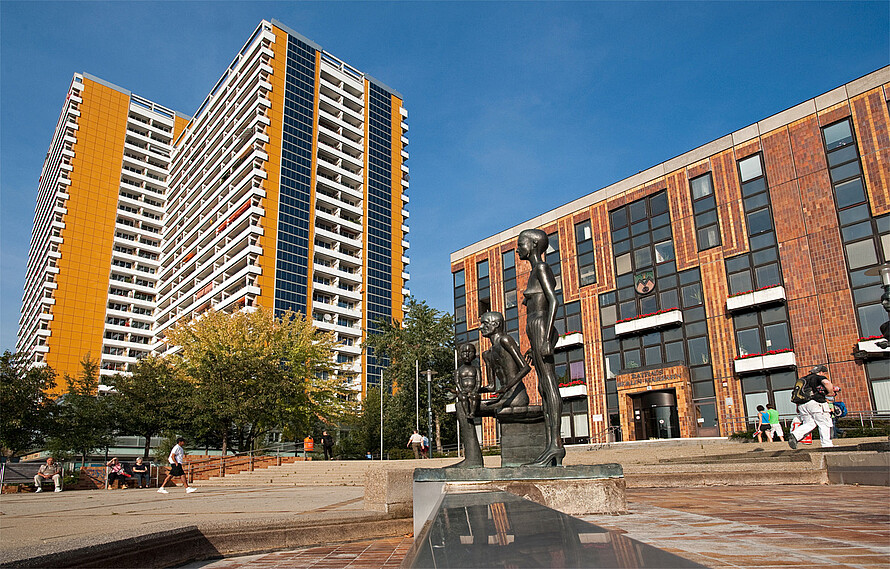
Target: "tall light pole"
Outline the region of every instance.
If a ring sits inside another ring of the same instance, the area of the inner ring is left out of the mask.
[[[415,393],[416,403],[415,407],[416,411],[416,419],[415,428],[419,433],[419,368],[419,360],[415,360]]]
[[[383,371],[381,368],[380,375],[380,383],[379,387],[380,393],[380,460],[383,460],[383,419]]]
[[[430,448],[432,448],[432,442],[433,438],[432,433],[432,428],[433,418],[431,406],[431,388],[432,376],[437,373],[429,368],[425,371],[427,378],[427,385],[428,429],[428,437],[430,440]]]

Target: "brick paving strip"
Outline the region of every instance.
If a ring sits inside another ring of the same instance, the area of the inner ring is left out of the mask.
[[[609,529],[623,532],[630,537],[710,567],[755,569],[772,567],[793,568],[827,567],[890,568],[890,490],[885,487],[803,485],[799,486],[711,487],[672,489],[628,489],[629,514],[618,516],[585,516],[585,520]]]
[[[629,513],[625,515],[585,516],[588,521],[712,568],[817,568],[821,567],[869,569],[890,567],[890,490],[884,487],[805,485],[800,486],[718,487],[643,489],[628,489]],[[302,567],[317,569],[350,569],[399,566],[412,543],[412,538],[402,537],[303,549],[189,564],[185,569],[254,569]]]

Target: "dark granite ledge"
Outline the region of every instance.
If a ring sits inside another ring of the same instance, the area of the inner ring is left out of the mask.
[[[418,468],[414,470],[414,482],[474,482],[497,481],[526,480],[558,480],[620,478],[624,476],[622,465],[615,463],[595,465],[581,465],[561,467],[533,467],[529,466],[490,468],[448,468],[444,469]]]

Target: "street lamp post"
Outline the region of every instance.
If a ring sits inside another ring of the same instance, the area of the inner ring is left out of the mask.
[[[428,437],[430,441],[430,446],[432,449],[432,442],[433,438],[432,433],[432,428],[433,418],[431,404],[431,388],[432,376],[437,373],[429,368],[425,371],[427,378],[427,385],[428,429]]]
[[[381,368],[380,375],[380,383],[379,387],[380,393],[380,460],[383,460],[383,419],[383,371]]]

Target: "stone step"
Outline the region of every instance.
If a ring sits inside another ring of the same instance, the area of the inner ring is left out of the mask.
[[[626,483],[628,487],[673,487],[727,485],[749,486],[754,485],[795,484],[822,484],[828,481],[826,471],[810,461],[795,461],[766,463],[750,461],[746,463],[724,463],[652,464],[628,464],[624,469]]]
[[[804,470],[789,472],[776,472],[767,470],[756,472],[735,472],[729,471],[707,472],[653,473],[625,473],[625,480],[628,488],[690,487],[699,486],[749,486],[827,484],[828,480],[826,472],[821,470]]]
[[[764,462],[772,463],[781,462],[811,462],[810,453],[796,452],[791,451],[787,453],[759,453],[755,456],[748,454],[687,457],[680,457],[659,459],[659,464],[686,464],[741,463]]]

